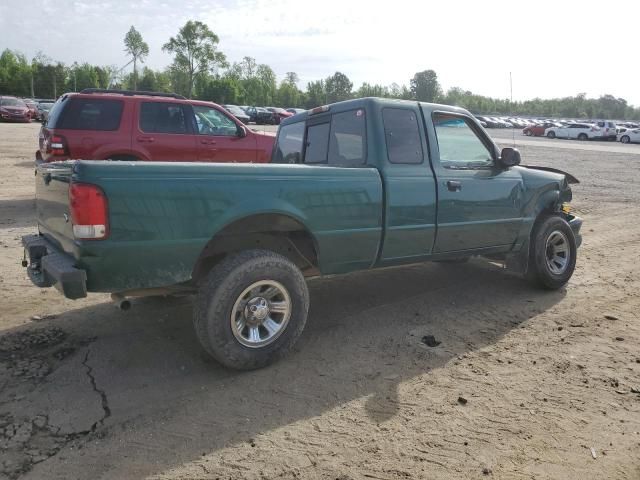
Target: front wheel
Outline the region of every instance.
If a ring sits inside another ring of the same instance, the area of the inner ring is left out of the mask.
[[[584,133],[580,133],[577,138],[582,141],[588,140],[588,135]]]
[[[626,135],[625,135],[620,138],[621,143],[626,144],[630,143],[630,137]]]
[[[577,248],[574,234],[568,222],[562,217],[555,215],[547,215],[538,219],[531,234],[529,250],[529,261],[527,275],[528,279],[537,286],[549,289],[559,289],[568,282],[574,272],[577,254]]]
[[[557,138],[556,137],[556,133],[553,131],[551,131],[547,133],[547,137],[551,139]]]
[[[306,282],[300,270],[287,258],[268,250],[249,250],[230,255],[212,269],[199,290],[194,310],[194,325],[197,336],[204,349],[221,364],[233,369],[246,370],[264,367],[285,355],[293,346],[304,329],[309,306],[309,297]]]

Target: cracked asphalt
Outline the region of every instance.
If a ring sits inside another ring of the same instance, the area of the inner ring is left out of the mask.
[[[308,325],[292,355],[265,370],[240,373],[224,369],[202,352],[191,326],[192,298],[150,298],[134,300],[131,311],[117,311],[104,294],[70,302],[53,290],[32,287],[21,265],[20,236],[35,232],[32,162],[38,125],[0,125],[0,480],[7,479],[414,479],[506,478],[511,479],[640,479],[640,277],[640,145],[518,139],[524,163],[553,166],[569,171],[582,181],[574,189],[574,207],[585,221],[577,270],[567,288],[553,293],[535,290],[497,265],[478,259],[463,265],[428,264],[310,280],[311,307]],[[511,132],[492,131],[500,143],[511,144]]]

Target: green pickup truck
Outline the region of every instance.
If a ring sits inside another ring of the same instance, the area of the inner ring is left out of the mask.
[[[270,164],[228,164],[78,161],[39,165],[36,175],[38,234],[24,237],[25,265],[32,282],[40,287],[54,286],[70,299],[81,298],[89,292],[108,292],[125,308],[128,297],[180,293],[196,293],[193,324],[204,349],[224,365],[242,370],[265,366],[290,350],[305,326],[310,301],[305,278],[427,261],[460,262],[477,255],[501,261],[539,286],[557,290],[569,280],[575,267],[582,220],[569,212],[573,176],[549,167],[520,167],[520,152],[509,147],[500,151],[474,117],[461,108],[410,101],[368,98],[322,106],[282,121]]]

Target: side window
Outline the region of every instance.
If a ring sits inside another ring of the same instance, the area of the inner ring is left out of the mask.
[[[312,164],[319,163],[326,163],[327,159],[330,127],[330,122],[312,125],[307,128],[307,133],[305,155],[304,163]]]
[[[113,131],[118,129],[120,124],[123,108],[123,102],[118,100],[77,98],[72,98],[67,103],[57,123],[56,128],[66,129],[83,130]]]
[[[332,114],[331,126],[329,140],[328,164],[333,165],[341,165],[346,166],[361,165],[365,162],[366,156],[366,138],[365,111],[361,109]]]
[[[142,102],[140,106],[140,114],[139,125],[142,132],[149,133],[157,133],[184,134],[188,133],[187,118],[183,106],[179,104],[160,102]]]
[[[214,108],[202,106],[194,105],[193,108],[195,115],[195,119],[199,135],[233,136],[237,136],[238,132],[238,126],[226,115]]]
[[[492,165],[493,161],[489,150],[471,127],[469,118],[443,113],[433,113],[433,119],[438,145],[441,165],[446,168],[480,168]]]
[[[417,117],[414,111],[406,109],[394,108],[384,108],[382,114],[385,132],[385,139],[387,148],[388,158],[391,163],[410,164],[418,164],[423,162],[423,153],[419,130],[419,125]]]
[[[276,147],[272,161],[274,163],[299,163],[301,158],[305,124],[304,122],[299,122],[284,126],[279,129],[278,137],[276,143]]]

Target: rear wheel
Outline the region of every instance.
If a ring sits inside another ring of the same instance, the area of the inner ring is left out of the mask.
[[[532,136],[533,134],[531,130],[525,130],[525,132],[524,132],[526,136]]]
[[[547,137],[551,139],[557,138],[556,137],[556,133],[553,131],[551,131],[547,133]]]
[[[529,250],[529,261],[527,273],[528,279],[535,285],[548,289],[559,289],[568,282],[575,269],[577,249],[574,234],[566,220],[556,215],[545,215],[537,220],[531,235]]]
[[[200,288],[194,310],[194,325],[197,336],[204,349],[221,364],[234,369],[245,370],[263,367],[282,357],[292,348],[305,326],[309,305],[307,285],[300,270],[287,258],[266,250],[249,250],[230,255],[213,268]]]
[[[588,140],[588,135],[585,133],[580,133],[577,138],[582,141]]]
[[[626,135],[625,135],[620,138],[621,143],[626,144],[630,143],[630,137]]]

